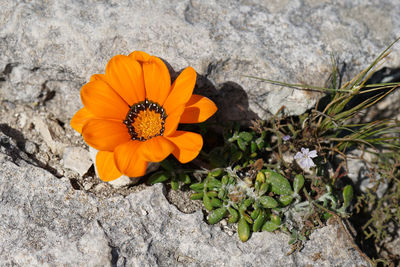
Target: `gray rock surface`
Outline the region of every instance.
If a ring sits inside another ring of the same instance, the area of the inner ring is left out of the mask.
[[[216,1],[187,0],[145,1],[98,1],[94,2],[78,1],[13,1],[1,0],[0,21],[0,70],[3,70],[1,97],[11,100],[19,100],[31,103],[44,103],[62,120],[68,120],[80,106],[79,97],[80,86],[94,73],[103,73],[108,60],[117,53],[127,54],[135,50],[142,50],[160,56],[178,70],[190,65],[213,82],[217,89],[225,88],[221,93],[240,109],[246,109],[243,103],[233,103],[228,96],[245,89],[251,110],[263,118],[270,112],[274,113],[284,104],[291,113],[301,113],[314,104],[317,96],[310,93],[269,85],[243,76],[249,75],[290,82],[323,85],[329,75],[331,67],[330,54],[334,54],[341,63],[347,63],[344,72],[345,79],[364,68],[390,43],[395,39],[400,31],[400,20],[396,19],[400,11],[400,2],[392,0],[354,1],[323,0],[267,1],[243,0],[239,1],[220,0]],[[400,63],[400,51],[397,47],[388,59],[387,65],[398,67]],[[241,111],[241,117],[234,119],[244,119],[248,114]]]
[[[347,161],[347,165],[348,171],[347,175],[352,181],[355,186],[361,191],[365,193],[370,189],[375,187],[379,182],[379,185],[376,191],[376,197],[381,198],[387,190],[389,186],[386,179],[379,174],[374,174],[371,169],[371,165],[368,165],[367,162],[372,162],[376,157],[373,153],[365,152],[358,150],[354,150],[349,153],[349,157]]]
[[[241,243],[236,236],[230,236],[217,225],[213,226],[205,224],[201,210],[191,214],[183,214],[167,201],[164,188],[160,184],[126,196],[116,195],[106,198],[100,198],[80,190],[74,190],[66,178],[58,179],[46,170],[34,166],[21,158],[12,159],[13,150],[5,149],[0,154],[0,239],[0,262],[6,266],[304,266],[308,264],[322,266],[368,266],[367,262],[355,251],[351,249],[345,237],[339,235],[340,230],[336,224],[315,231],[301,252],[286,256],[290,250],[289,239],[285,234],[255,233],[247,243]],[[2,136],[2,144],[10,137]],[[10,147],[14,145],[9,139]]]
[[[82,167],[71,168],[66,148],[77,147],[87,150],[82,138],[68,126],[71,117],[82,106],[79,97],[80,87],[95,73],[103,73],[107,62],[114,55],[140,50],[162,57],[177,71],[190,65],[200,74],[197,90],[213,98],[219,106],[219,119],[244,120],[258,116],[264,119],[284,105],[290,113],[299,114],[314,104],[319,95],[270,85],[244,76],[249,75],[290,82],[323,85],[330,73],[330,53],[334,53],[340,64],[345,63],[344,81],[362,69],[393,40],[400,31],[400,3],[394,0],[377,1],[289,0],[203,1],[199,0],[141,1],[116,0],[92,1],[44,1],[0,0],[0,263],[10,266],[221,266],[359,266],[368,264],[349,244],[335,224],[315,231],[301,252],[286,256],[290,249],[287,236],[281,234],[257,233],[244,245],[220,227],[207,225],[201,212],[186,214],[180,212],[166,200],[163,186],[128,188],[118,183],[113,187],[98,180],[88,160]],[[397,68],[400,64],[400,52],[397,45],[385,64]]]
[[[82,176],[87,173],[87,172],[92,165],[93,163],[88,151],[86,149],[79,147],[68,147],[64,150],[63,159],[64,167],[70,169],[74,170]]]

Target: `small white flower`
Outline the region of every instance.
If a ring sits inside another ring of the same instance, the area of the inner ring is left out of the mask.
[[[307,148],[301,148],[301,152],[297,152],[297,153],[294,157],[294,158],[302,169],[304,170],[308,170],[312,167],[316,166],[313,161],[312,158],[318,157],[317,156],[317,151],[315,150],[309,151],[309,149]]]
[[[287,141],[291,139],[292,138],[288,135],[286,135],[282,137],[283,141]]]

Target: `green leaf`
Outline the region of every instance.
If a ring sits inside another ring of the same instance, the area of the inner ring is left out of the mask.
[[[208,218],[208,223],[211,224],[215,224],[222,220],[226,214],[227,210],[226,207],[221,207],[217,209],[212,211],[209,215]]]
[[[234,184],[235,182],[235,178],[231,177],[233,176],[227,175],[229,176],[228,180],[228,184]]]
[[[257,191],[255,192],[259,192],[261,183],[260,182],[256,180],[254,184],[254,189]]]
[[[257,173],[256,180],[261,183],[264,183],[265,181],[265,177],[264,173],[260,171],[260,172]]]
[[[223,170],[224,169],[218,168],[214,169],[210,171],[211,176],[215,177],[219,177],[221,174],[222,176]]]
[[[230,178],[226,175],[224,175],[221,180],[221,181],[223,185],[227,185],[228,183],[228,179]]]
[[[326,213],[322,213],[324,214],[322,215],[324,220],[327,220],[333,216],[333,215],[327,212],[324,212]]]
[[[263,148],[265,143],[263,138],[261,137],[257,139],[256,138],[256,142],[255,140],[258,149],[261,151]]]
[[[258,193],[260,196],[265,194],[269,189],[269,184],[267,183],[263,183],[260,187],[259,193]]]
[[[343,194],[343,200],[344,198],[343,208],[346,209],[350,204],[353,198],[353,189],[351,185],[347,185],[344,187]]]
[[[259,197],[259,199],[258,199],[265,209],[266,208],[274,208],[278,206],[278,202],[273,198],[269,196],[261,196],[263,197]]]
[[[170,172],[174,172],[176,170],[174,165],[170,160],[166,159],[160,162],[161,167]]]
[[[238,233],[239,237],[242,242],[246,242],[249,238],[250,234],[250,229],[249,225],[246,220],[242,217],[241,217],[238,224]]]
[[[228,223],[235,223],[237,222],[239,218],[239,214],[237,210],[231,207],[230,208],[229,206],[228,211],[230,215],[228,219]]]
[[[304,184],[304,176],[300,174],[299,174],[295,176],[293,183],[293,187],[296,194],[298,194],[303,186]]]
[[[223,199],[225,198],[227,194],[227,190],[223,188],[220,188],[218,191],[218,195],[217,195],[219,199]]]
[[[237,140],[237,143],[239,147],[242,151],[245,151],[248,144],[247,142],[240,138]]]
[[[260,213],[260,209],[256,209],[252,211],[250,215],[253,220],[254,220],[258,217]]]
[[[299,234],[298,237],[298,239],[304,242],[306,241],[306,237],[303,235]]]
[[[217,197],[218,195],[219,194],[215,191],[209,191],[206,193],[208,197],[212,198],[213,197]]]
[[[271,221],[268,221],[263,224],[265,225],[263,225],[261,230],[264,231],[272,232],[278,229],[279,228],[279,224],[277,224]]]
[[[239,135],[240,139],[241,139],[246,142],[250,142],[252,140],[253,136],[251,133],[247,132],[240,132]]]
[[[243,210],[246,210],[248,207],[254,203],[254,199],[250,198],[248,198],[244,200],[242,204],[243,208]]]
[[[211,202],[212,207],[218,208],[222,207],[223,204],[221,200],[217,198],[213,198],[212,197]]]
[[[292,202],[293,198],[293,196],[289,195],[281,195],[279,199],[279,201],[283,206],[287,206],[288,205]]]
[[[149,184],[154,185],[154,184],[163,182],[169,179],[169,175],[166,174],[168,173],[164,171],[160,171],[155,173],[150,177],[149,176],[149,181],[148,179]]]
[[[235,151],[237,152],[233,153],[230,159],[232,162],[235,162],[240,160],[243,156],[243,155],[242,151]]]
[[[253,220],[250,216],[245,213],[243,213],[242,215],[241,213],[242,218],[244,218],[249,224],[253,224]]]
[[[258,216],[255,220],[253,226],[253,232],[258,232],[264,224],[266,219],[266,212],[263,210],[262,209]]]
[[[190,197],[191,200],[199,200],[203,198],[203,192],[199,192],[201,193],[193,193]]]
[[[211,199],[206,195],[208,194],[204,194],[203,197],[203,203],[206,209],[206,210],[210,211],[214,208],[213,207],[211,203]]]
[[[277,194],[282,195],[292,195],[293,193],[289,181],[284,177],[280,174],[276,172],[270,170],[266,170],[265,173],[266,178],[272,186],[271,191]]]
[[[281,224],[281,220],[280,216],[276,215],[277,214],[272,214],[270,219],[271,221],[272,222],[279,225]]]
[[[294,244],[297,240],[297,236],[291,236],[291,238],[288,243],[290,245]]]
[[[222,185],[221,181],[217,179],[213,178],[211,178],[211,180],[210,178],[208,182],[207,180],[207,188],[210,189],[217,189],[221,187]]]
[[[175,180],[171,180],[171,188],[176,191],[177,190],[179,189],[179,183]]]
[[[184,173],[180,173],[179,176],[179,180],[185,184],[190,184],[191,182],[190,176],[189,175]]]
[[[202,192],[204,189],[204,183],[195,183],[189,186],[191,190],[192,189],[194,191],[198,192]]]
[[[257,155],[256,153],[257,147],[255,142],[253,140],[250,145],[251,150],[250,148],[251,153]]]

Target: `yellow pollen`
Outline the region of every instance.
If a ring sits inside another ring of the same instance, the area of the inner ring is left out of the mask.
[[[161,133],[162,128],[162,124],[163,120],[160,113],[146,109],[146,110],[140,110],[132,125],[134,128],[138,138],[143,138],[147,140]]]

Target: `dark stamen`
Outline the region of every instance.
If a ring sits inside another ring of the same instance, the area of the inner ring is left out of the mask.
[[[162,107],[157,103],[154,102],[147,99],[145,99],[145,100],[131,106],[128,112],[124,121],[123,122],[126,126],[130,135],[132,140],[146,141],[147,139],[143,137],[138,137],[136,132],[134,126],[132,125],[140,112],[146,110],[153,111],[159,114],[162,120],[161,123],[161,128],[160,132],[149,138],[148,139],[153,138],[151,137],[162,136],[164,132],[164,130],[165,120],[167,116],[163,107]]]

